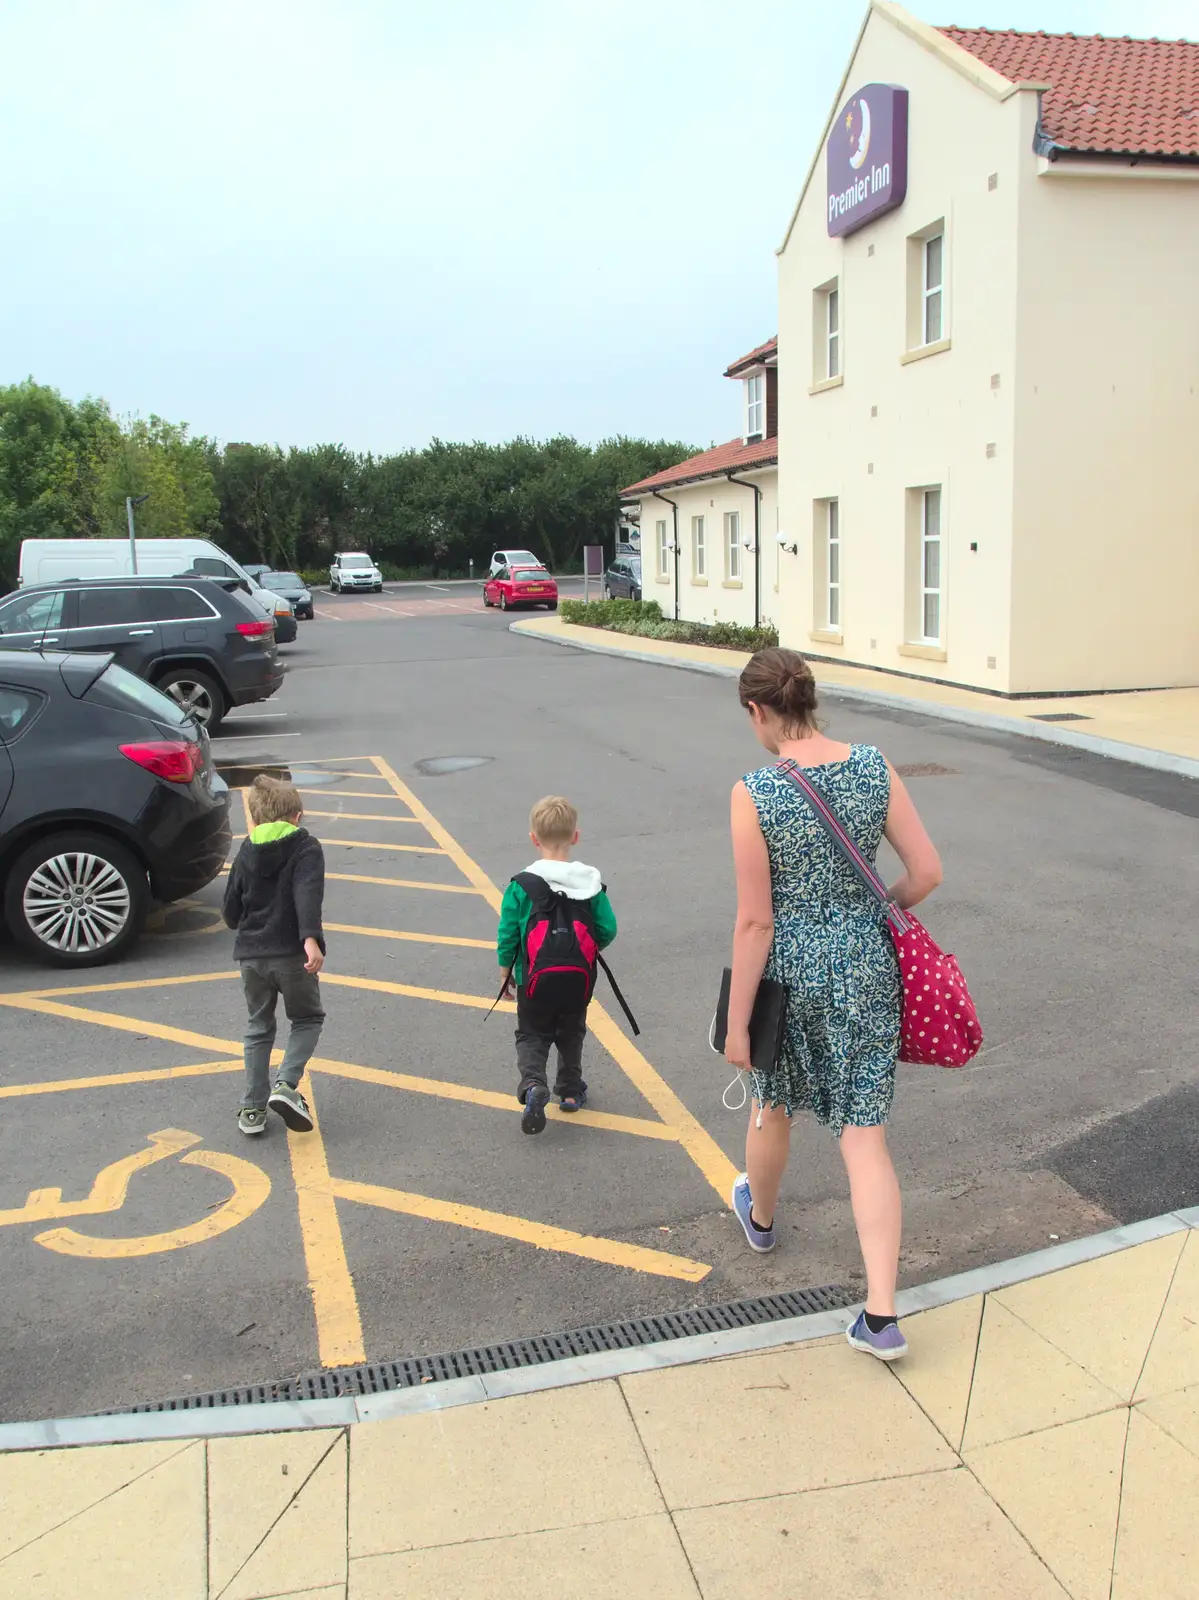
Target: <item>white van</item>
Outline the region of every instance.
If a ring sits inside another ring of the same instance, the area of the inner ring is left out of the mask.
[[[20,548],[18,586],[74,579],[131,576],[134,571],[130,543],[127,539],[83,539],[50,540],[32,539],[23,541]],[[236,561],[212,542],[200,539],[138,539],[136,543],[138,576],[174,576],[186,571],[219,578],[235,578],[243,582],[254,601],[269,615],[275,614],[276,597],[251,578]]]

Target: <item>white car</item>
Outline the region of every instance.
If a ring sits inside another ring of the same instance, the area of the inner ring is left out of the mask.
[[[501,568],[531,567],[544,568],[544,562],[530,551],[519,549],[496,550],[492,556],[488,579],[493,579]]]
[[[335,554],[329,570],[330,589],[336,594],[345,591],[365,591],[382,593],[383,579],[380,570],[367,554],[359,552],[340,552]]]

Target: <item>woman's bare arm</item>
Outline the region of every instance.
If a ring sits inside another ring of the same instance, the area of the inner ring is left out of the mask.
[[[729,1005],[727,1058],[748,1067],[748,1028],[754,1001],[771,946],[774,930],[769,857],[754,803],[744,784],[739,782],[732,791],[731,828],[737,891],[737,912],[733,942],[732,980]]]
[[[901,908],[916,906],[937,888],[943,876],[940,858],[923,824],[905,785],[888,761],[891,782],[890,799],[884,835],[898,855],[905,870],[903,875],[891,888],[891,896]]]

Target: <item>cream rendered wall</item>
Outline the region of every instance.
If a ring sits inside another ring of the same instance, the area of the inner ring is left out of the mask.
[[[741,538],[753,540],[753,494],[749,488],[720,478],[665,491],[678,506],[679,542],[679,620],[709,623],[718,621],[752,625],[754,618],[754,573],[752,553],[741,549],[741,580],[729,580],[725,572],[724,517],[727,512],[739,513]],[[665,616],[674,617],[673,559],[666,582],[657,579],[657,521],[666,520],[672,538],[671,506],[653,498],[643,498],[641,503],[642,553],[645,599],[658,599]],[[776,565],[777,471],[739,474],[757,483],[762,493],[761,522],[762,538],[761,615],[772,619],[776,614],[774,579]],[[697,515],[705,518],[706,574],[702,579],[694,571],[692,520]]]
[[[1012,688],[1019,690],[1119,689],[1199,684],[1199,180],[1187,170],[1124,169],[1123,174],[1085,176],[1062,161],[1042,176],[1032,156],[1023,165],[1020,198]]]
[[[1010,627],[1018,167],[1025,155],[1023,106],[1036,104],[1032,91],[1017,91],[1002,103],[893,24],[883,12],[871,12],[836,109],[860,86],[883,81],[909,89],[909,177],[904,205],[842,241],[827,238],[824,145],[780,261],[780,524],[799,546],[798,556],[783,555],[778,614],[784,643],[814,654],[1004,691],[1011,685]],[[908,580],[907,489],[943,485],[944,651],[909,651],[904,604]],[[908,237],[944,217],[946,317],[951,349],[906,364]],[[830,497],[841,501],[842,642],[815,629],[814,502]],[[813,394],[813,293],[832,278],[840,279],[844,382]]]

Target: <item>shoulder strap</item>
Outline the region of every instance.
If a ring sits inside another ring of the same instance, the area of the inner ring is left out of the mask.
[[[880,876],[865,858],[825,799],[806,777],[798,764],[790,759],[779,763],[777,769],[806,799],[837,849],[848,862],[864,885],[874,896],[885,910],[889,919],[899,932],[907,932],[911,925],[910,920],[891,898]]]
[[[601,953],[597,951],[596,960],[606,975],[617,1000],[621,1007],[629,1023],[634,1036],[639,1036],[640,1029],[616,981],[608,964]]]
[[[545,879],[536,873],[526,871],[516,875],[510,880],[523,890],[534,903],[552,898],[555,892]]]

